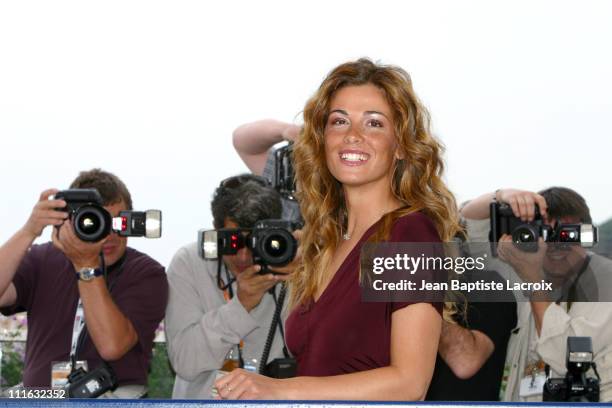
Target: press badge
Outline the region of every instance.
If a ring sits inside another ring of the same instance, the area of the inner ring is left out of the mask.
[[[71,361],[53,361],[51,368],[51,388],[63,388],[67,385],[68,381],[68,376],[71,371]],[[76,361],[76,369],[81,368],[87,371],[87,361]]]
[[[546,381],[546,375],[541,372],[536,374],[525,376],[521,381],[520,386],[519,397],[528,397],[536,395],[541,395],[543,392],[543,388]]]

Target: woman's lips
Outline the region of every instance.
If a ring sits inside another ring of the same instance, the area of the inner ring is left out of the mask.
[[[359,166],[363,165],[367,163],[370,157],[368,153],[362,151],[354,150],[344,150],[339,153],[339,157],[341,161],[344,165],[351,166]]]

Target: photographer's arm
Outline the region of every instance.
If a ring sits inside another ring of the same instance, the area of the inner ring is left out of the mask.
[[[509,204],[516,216],[525,220],[533,220],[534,216],[534,204],[538,204],[543,217],[546,213],[547,206],[545,200],[541,195],[529,191],[513,189],[501,189],[494,192],[486,193],[468,202],[461,208],[460,213],[464,218],[477,220],[481,219],[485,219],[489,217],[489,208],[490,204],[494,199],[499,202],[503,202]]]
[[[233,132],[233,144],[235,149],[250,171],[258,175],[262,175],[267,158],[268,151],[274,145],[285,140],[294,141],[301,130],[299,126],[272,119],[266,119],[242,125]]]
[[[113,300],[107,287],[105,277],[98,277],[88,281],[78,281],[79,294],[82,301],[88,334],[101,357],[107,361],[115,361],[124,356],[138,341],[138,336],[130,320],[122,313]],[[97,243],[86,243],[77,238],[72,227],[71,223],[65,223],[59,231],[55,230],[53,236],[53,242],[56,247],[61,250],[72,263],[75,271],[88,267],[96,268],[100,266],[99,256],[104,240]]]
[[[468,379],[477,373],[494,351],[494,345],[491,339],[486,335],[480,331],[467,329],[459,325],[443,321],[439,347],[439,354],[457,377],[461,379]]]
[[[105,279],[101,277],[88,282],[79,281],[78,286],[83,305],[87,330],[100,356],[107,361],[115,361],[124,356],[138,341],[138,336],[131,322],[119,309],[113,300],[107,288]]]
[[[389,366],[350,374],[325,377],[300,377],[278,380],[239,370],[234,371],[217,381],[215,385],[224,399],[291,399],[306,400],[310,399],[335,400],[422,400],[425,396],[433,374],[441,325],[440,314],[429,304],[420,303],[407,306],[394,312],[392,316],[391,347],[391,361]]]
[[[66,203],[62,200],[49,200],[50,196],[55,194],[58,190],[54,189],[50,189],[42,192],[37,203],[33,209],[31,214],[25,225],[19,230],[4,244],[0,248],[0,307],[13,305],[17,299],[17,295],[15,287],[12,281],[17,270],[22,260],[35,239],[42,234],[43,229],[48,225],[60,225],[67,217],[67,213],[62,211],[56,211],[53,209],[65,207]]]

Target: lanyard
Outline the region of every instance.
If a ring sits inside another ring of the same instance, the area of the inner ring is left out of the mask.
[[[83,306],[81,298],[79,297],[76,310],[73,327],[70,356],[72,362],[76,357],[76,352],[79,338],[85,324],[85,319]]]

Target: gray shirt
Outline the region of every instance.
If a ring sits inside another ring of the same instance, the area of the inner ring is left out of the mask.
[[[165,323],[169,357],[176,374],[173,394],[173,398],[191,399],[210,399],[216,372],[223,364],[226,355],[233,346],[243,341],[243,356],[246,362],[254,357],[259,363],[271,322],[276,303],[270,294],[265,294],[258,306],[247,312],[235,295],[229,302],[224,299],[223,292],[217,286],[217,260],[203,260],[197,253],[197,244],[193,243],[178,249],[167,270],[170,291]],[[283,341],[277,329],[271,350],[269,361],[282,356]],[[286,310],[282,310],[283,323],[286,316]],[[281,289],[276,286],[277,296]],[[235,282],[233,288],[236,294]]]

